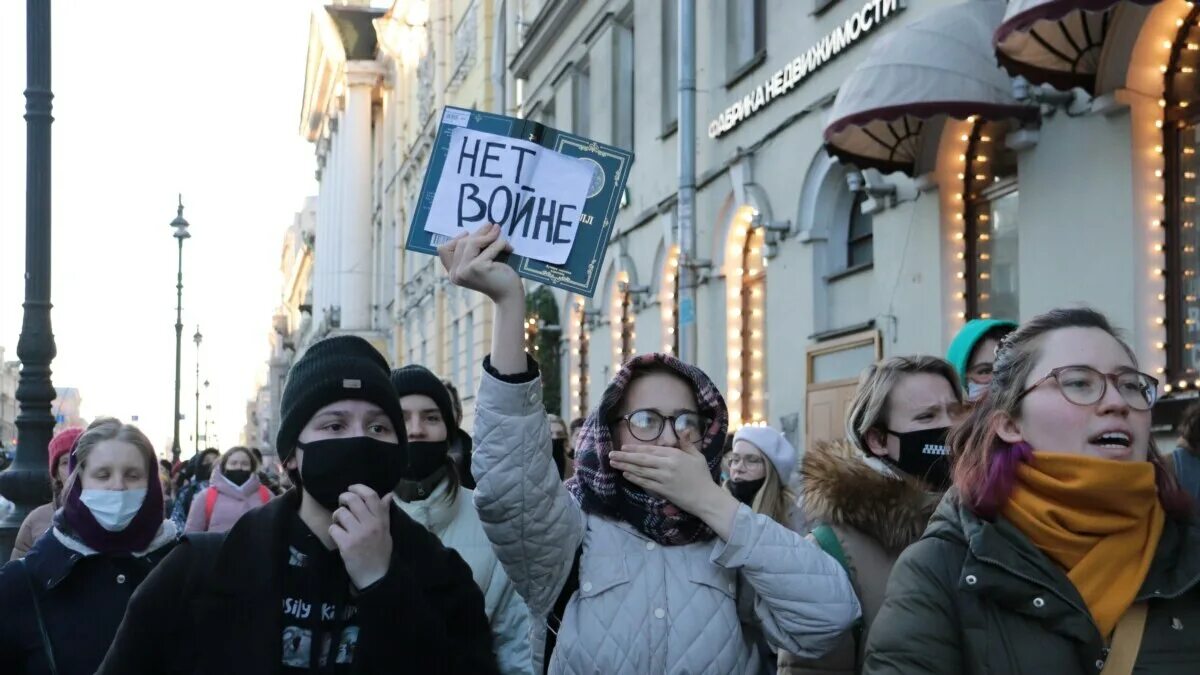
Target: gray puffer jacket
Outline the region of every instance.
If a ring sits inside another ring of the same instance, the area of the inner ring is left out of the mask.
[[[661,546],[627,524],[584,512],[564,488],[553,461],[540,378],[518,384],[502,382],[484,371],[476,404],[475,447],[472,468],[477,484],[474,500],[486,533],[511,580],[535,616],[531,638],[535,670],[541,672],[546,630],[545,620],[568,577],[576,549],[582,545],[578,587],[566,609],[548,672],[554,674],[650,675],[758,674],[765,668],[752,637],[759,630],[775,648],[815,657],[827,652],[859,616],[859,606],[846,574],[837,562],[801,536],[742,505],[737,513],[729,542],[718,539],[681,546]],[[738,596],[748,611],[738,614]]]

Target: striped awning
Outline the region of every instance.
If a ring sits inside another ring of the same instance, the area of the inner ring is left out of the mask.
[[[1014,76],[1019,75],[1036,84],[1048,84],[1062,90],[1079,87],[1093,93],[1103,48],[1115,15],[1126,4],[1149,6],[1160,0],[1010,0],[1004,18],[994,35],[995,53],[1002,66]]]
[[[900,171],[912,174],[920,146],[920,134],[925,123],[935,117],[1037,120],[1037,108],[1020,103],[1012,95],[1010,77],[997,66],[990,44],[991,36],[1003,18],[1006,4],[999,0],[969,0],[961,4],[934,10],[917,20],[877,37],[871,51],[839,88],[824,134],[827,152],[848,164],[887,172]]]

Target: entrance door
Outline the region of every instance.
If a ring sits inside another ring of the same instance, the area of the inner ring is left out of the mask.
[[[871,330],[811,346],[807,352],[807,370],[805,439],[807,448],[818,442],[845,439],[845,417],[857,388],[859,376],[865,368],[881,358],[881,344],[878,331]]]

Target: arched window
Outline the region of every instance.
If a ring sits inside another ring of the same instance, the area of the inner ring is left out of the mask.
[[[974,318],[1000,318],[1014,320],[1019,318],[1018,215],[1018,188],[1016,154],[1004,144],[1009,122],[980,122],[975,122],[963,139],[965,146],[965,168],[962,175],[964,199],[964,258],[968,316]]]
[[[571,351],[571,366],[570,383],[571,399],[570,403],[572,414],[577,417],[585,417],[588,412],[589,358],[590,329],[587,320],[585,298],[576,296],[570,304],[569,342]]]
[[[538,361],[543,381],[543,399],[546,410],[557,414],[561,412],[560,362],[559,347],[561,333],[557,303],[551,291],[544,285],[526,296],[526,350]]]
[[[1200,236],[1195,225],[1200,218],[1197,200],[1200,196],[1200,162],[1197,158],[1197,149],[1200,145],[1200,82],[1195,73],[1200,66],[1200,30],[1197,26],[1200,8],[1192,7],[1174,41],[1164,77],[1165,104],[1163,129],[1166,176],[1165,184],[1165,267],[1161,270],[1166,290],[1161,297],[1166,303],[1166,369],[1169,380],[1183,388],[1200,381],[1200,283],[1197,279],[1197,271],[1200,267]]]
[[[614,370],[620,367],[634,355],[634,341],[636,337],[634,324],[636,319],[633,304],[633,298],[629,288],[629,274],[625,271],[621,271],[616,276],[616,282],[610,297],[610,322],[612,333]]]
[[[847,269],[853,269],[873,264],[873,216],[862,212],[862,205],[867,199],[867,194],[863,192],[857,192],[851,209],[847,237]]]
[[[764,317],[765,269],[762,256],[764,229],[749,227],[755,212],[752,207],[742,206],[735,212],[726,245],[725,260],[725,274],[727,290],[728,397],[731,430],[744,425],[765,421],[765,393]]]
[[[674,244],[668,249],[662,271],[662,283],[659,292],[663,326],[663,349],[666,354],[677,355],[679,346],[677,300],[679,291],[679,260],[680,250],[678,244]]]

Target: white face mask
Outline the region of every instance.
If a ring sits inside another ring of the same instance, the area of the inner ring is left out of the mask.
[[[96,521],[106,530],[115,532],[124,530],[136,515],[145,499],[148,491],[146,488],[119,491],[86,489],[81,490],[80,500],[91,512]]]
[[[989,385],[980,384],[973,382],[968,382],[967,387],[967,394],[968,400],[975,401],[979,399],[988,389]]]

